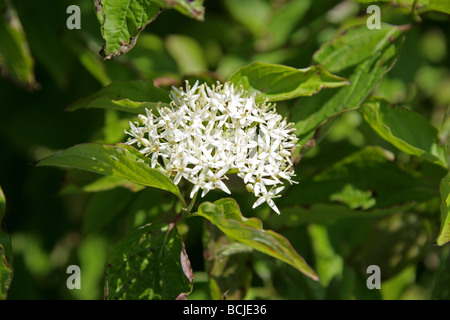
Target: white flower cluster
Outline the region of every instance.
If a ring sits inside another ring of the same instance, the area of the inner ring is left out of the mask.
[[[254,204],[253,209],[265,201],[279,215],[279,211],[272,199],[279,196],[280,191],[284,188],[282,178],[292,184],[293,170],[290,158],[292,149],[297,146],[297,137],[292,133],[295,129],[281,115],[277,114],[273,105],[255,102],[255,95],[251,95],[242,89],[238,90],[229,82],[210,87],[205,84],[200,85],[196,83],[192,88],[186,83],[186,90],[174,88],[171,92],[172,101],[170,107],[157,108],[158,117],[151,110],[147,110],[145,115],[138,115],[142,125],[137,122],[130,124],[128,144],[137,144],[141,153],[151,158],[151,167],[162,169],[177,185],[182,177],[194,185],[190,195],[191,199],[202,188],[202,197],[211,190],[218,188],[229,194],[230,192],[223,180],[228,179],[226,175],[232,173],[243,179],[248,191],[254,193],[258,198]]]

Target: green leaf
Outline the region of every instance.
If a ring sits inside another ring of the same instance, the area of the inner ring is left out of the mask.
[[[242,300],[251,284],[252,274],[250,266],[250,260],[251,256],[247,253],[252,252],[252,248],[228,237],[209,221],[205,221],[205,225],[202,242],[204,250],[205,268],[209,275],[209,283],[211,298],[215,300],[223,299],[225,293],[227,299],[234,300]]]
[[[57,1],[41,3],[34,1],[13,1],[14,5],[20,14],[21,22],[26,33],[27,40],[34,59],[42,72],[51,75],[56,86],[60,89],[69,87],[74,77],[73,73],[76,61],[76,57],[71,52],[65,45],[66,33],[84,33],[86,29],[86,23],[89,19],[84,19],[84,13],[87,12],[82,9],[82,30],[67,30],[66,25],[66,20],[68,16],[66,12],[69,3],[61,1]],[[41,80],[45,81],[46,75]],[[45,14],[38,14],[41,12],[45,12]]]
[[[148,0],[95,0],[97,16],[101,24],[101,33],[106,43],[104,45],[100,53],[104,59],[110,59],[114,56],[122,55],[132,49],[140,32],[159,15],[161,9],[159,5],[152,1]]]
[[[30,89],[34,89],[36,85],[34,74],[34,64],[22,25],[16,11],[12,6],[9,0],[0,0],[0,37],[1,41],[0,52],[0,67],[4,67],[6,71],[11,77],[15,81],[25,86]]]
[[[359,64],[382,50],[401,35],[401,30],[397,27],[386,24],[382,24],[380,29],[368,29],[366,25],[347,29],[329,42],[325,44],[315,53],[313,57],[315,61],[331,72],[339,72],[345,69]]]
[[[8,291],[11,284],[13,273],[12,265],[13,261],[13,257],[11,241],[9,235],[3,228],[4,219],[5,211],[5,198],[2,190],[0,186],[0,300],[3,300],[7,298]]]
[[[7,297],[8,291],[11,284],[13,271],[12,272],[12,268],[8,262],[8,260],[6,256],[5,250],[1,244],[0,245],[0,300],[5,300]]]
[[[312,279],[318,280],[317,275],[298,253],[294,249],[288,240],[283,236],[271,230],[264,230],[261,221],[256,218],[246,218],[242,216],[238,205],[234,199],[226,198],[217,201],[213,203],[207,202],[201,204],[196,214],[207,219],[229,237],[245,244],[257,250],[289,264]]]
[[[95,4],[97,17],[101,25],[101,30],[105,43],[101,52],[104,59],[110,59],[114,56],[119,56],[131,50],[134,46],[141,31],[158,17],[162,9],[175,9],[185,15],[200,21],[204,19],[204,13],[203,0],[186,1],[180,0],[95,0]]]
[[[325,226],[312,224],[308,226],[308,232],[313,240],[312,244],[314,251],[317,271],[320,277],[320,282],[324,287],[328,287],[329,283],[336,277],[340,277],[342,274],[344,266],[343,258],[338,254],[334,248]]]
[[[303,96],[310,96],[318,92],[323,88],[332,88],[341,87],[348,84],[345,79],[331,74],[321,66],[314,66],[304,69],[298,69],[282,65],[255,62],[241,68],[229,77],[228,81],[232,82],[237,87],[241,86],[250,93],[256,93],[257,100],[261,101],[267,99],[270,101],[278,101],[291,99]]]
[[[447,0],[429,0],[429,4],[426,10],[431,10],[443,12],[449,14],[450,14],[450,2]]]
[[[183,0],[149,0],[157,4],[162,8],[169,9],[174,9],[187,16],[195,19],[199,21],[203,21],[204,17],[205,9],[203,5],[204,0],[187,0],[189,1]]]
[[[441,213],[441,226],[439,234],[436,240],[436,244],[440,246],[444,245],[450,241],[450,182],[450,172],[442,180],[440,186],[441,207],[440,205]]]
[[[62,166],[75,168],[110,176],[126,179],[135,183],[168,191],[178,196],[184,204],[184,201],[177,186],[164,174],[160,171],[151,168],[147,159],[131,146],[124,144],[120,144],[113,146],[90,143],[76,145],[56,153],[38,162],[36,166]]]
[[[115,81],[104,87],[98,91],[90,95],[75,102],[66,109],[72,111],[82,109],[95,108],[99,108],[122,111],[140,114],[146,114],[145,109],[156,109],[157,105],[165,106],[169,104],[170,102],[169,94],[165,91],[154,86],[152,81],[144,80],[136,80],[132,81]]]
[[[192,289],[193,275],[183,242],[177,230],[173,225],[160,223],[143,226],[129,235],[114,246],[107,259],[105,294],[106,299],[137,300],[162,300],[185,299]]]
[[[361,111],[368,124],[385,140],[389,142],[400,150],[411,155],[415,155],[447,168],[445,147],[440,141],[437,129],[431,125],[427,119],[418,113],[403,108],[390,106],[386,101],[379,99],[372,99],[361,107]]]
[[[372,196],[372,192],[368,190],[364,191],[357,188],[350,184],[346,184],[343,189],[335,193],[330,196],[330,200],[344,203],[352,209],[360,208],[364,210],[374,206],[376,202]]]
[[[365,100],[379,83],[383,77],[392,67],[395,63],[399,54],[400,48],[404,39],[404,35],[400,35],[382,49],[353,68],[348,78],[350,85],[338,90],[327,91],[319,95],[309,98],[300,99],[298,107],[293,110],[292,120],[296,122],[296,134],[300,139],[300,144],[304,145],[318,130],[324,124],[331,118],[345,111],[358,108]]]

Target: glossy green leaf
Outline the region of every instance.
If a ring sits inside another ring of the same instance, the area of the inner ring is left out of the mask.
[[[12,265],[13,261],[13,257],[11,241],[9,235],[3,228],[3,224],[5,212],[5,198],[2,190],[0,186],[0,300],[3,300],[7,298],[8,291],[11,284],[13,273]]]
[[[130,146],[125,144],[120,144],[113,146],[90,143],[76,145],[56,153],[38,162],[36,166],[60,166],[76,168],[104,175],[114,176],[120,178],[126,179],[135,183],[168,191],[183,199],[177,186],[164,174],[160,171],[151,168],[148,163],[148,159],[141,155],[137,150]]]
[[[71,111],[90,108],[101,108],[105,109],[123,111],[132,113],[145,114],[145,109],[156,109],[157,105],[165,106],[170,103],[169,93],[154,86],[152,81],[144,80],[134,80],[132,81],[115,81],[92,94],[75,102],[67,108]]]
[[[171,0],[95,0],[95,4],[97,17],[101,25],[101,30],[105,43],[101,52],[104,59],[110,59],[114,56],[119,56],[131,50],[134,46],[141,31],[158,17],[162,9],[168,9],[173,8],[188,16],[199,20],[203,20],[204,16],[203,0],[185,1]]]
[[[110,59],[114,56],[118,56],[127,52],[133,48],[140,32],[159,15],[161,9],[159,5],[149,0],[95,0],[97,16],[101,24],[101,32],[105,42],[101,52],[104,59]]]
[[[29,48],[24,30],[16,11],[12,6],[9,0],[0,0],[0,37],[1,41],[0,50],[0,66],[2,66],[13,80],[31,89],[33,89],[36,85],[34,74],[34,61]]]
[[[436,240],[436,244],[440,246],[444,245],[450,241],[450,172],[442,179],[440,186],[441,207],[440,205],[441,213],[441,225],[440,232]]]
[[[348,78],[350,85],[333,92],[327,91],[310,98],[301,98],[297,107],[293,110],[292,120],[296,122],[296,135],[300,137],[300,142],[303,146],[308,140],[312,138],[319,128],[331,118],[345,111],[358,108],[365,100],[379,83],[385,74],[390,70],[397,60],[404,38],[403,34],[399,36],[382,49],[353,68]]]
[[[302,96],[310,96],[318,92],[324,88],[332,88],[341,87],[348,84],[345,79],[331,74],[321,66],[314,66],[304,69],[298,69],[282,65],[255,62],[241,68],[229,77],[228,81],[233,82],[237,87],[241,86],[250,93],[255,93],[257,96],[257,100],[281,101],[296,98]]]
[[[386,101],[379,99],[374,99],[364,104],[361,109],[364,118],[375,131],[384,139],[389,142],[400,150],[409,154],[421,157],[432,162],[447,167],[445,146],[441,142],[439,138],[437,129],[431,125],[429,121],[421,115],[413,111],[389,105]]]
[[[111,300],[164,300],[185,299],[192,289],[193,275],[183,242],[177,230],[173,225],[160,223],[143,226],[129,235],[114,246],[106,261],[106,274],[105,297]]]
[[[288,240],[283,236],[271,230],[264,230],[261,221],[256,218],[246,218],[242,216],[239,206],[234,199],[226,198],[217,201],[213,203],[207,202],[201,204],[196,214],[207,219],[229,237],[255,249],[289,264],[312,279],[317,280],[319,279],[314,271],[294,249]]]
[[[314,60],[331,72],[339,72],[345,69],[359,64],[382,50],[400,36],[401,31],[398,27],[385,24],[382,24],[380,29],[368,29],[365,25],[352,28],[346,30],[321,47],[314,55]]]

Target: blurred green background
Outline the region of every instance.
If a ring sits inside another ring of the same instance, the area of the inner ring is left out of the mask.
[[[171,206],[172,198],[153,190],[146,190],[135,193],[122,189],[88,194],[64,187],[76,180],[78,172],[45,167],[36,168],[32,164],[53,152],[80,143],[91,141],[110,143],[124,140],[123,130],[128,123],[103,110],[92,109],[69,112],[64,110],[72,103],[87,96],[114,80],[155,79],[162,86],[178,85],[188,76],[194,74],[207,80],[216,79],[223,80],[240,67],[254,61],[283,64],[298,68],[311,66],[313,53],[345,26],[365,15],[366,5],[348,1],[324,0],[319,1],[251,0],[205,0],[205,22],[192,20],[175,11],[165,10],[139,37],[135,48],[123,56],[103,62],[98,54],[103,43],[92,0],[51,0],[43,1],[21,0],[12,3],[20,19],[34,64],[34,78],[26,85],[7,76],[0,78],[0,183],[6,198],[6,227],[11,236],[14,253],[14,276],[8,297],[12,299],[103,299],[104,263],[110,245],[119,239],[125,226],[136,226],[157,214],[150,209],[158,198],[158,207]],[[286,299],[428,299],[446,294],[444,289],[432,292],[440,266],[449,261],[448,246],[436,247],[432,244],[440,227],[438,192],[407,212],[379,218],[354,218],[322,223],[306,223],[280,230],[321,275],[321,283],[312,282],[288,266],[256,253],[252,255],[253,276],[245,298]],[[407,31],[405,43],[397,63],[376,90],[376,94],[420,113],[441,129],[444,141],[450,131],[450,122],[443,123],[450,104],[450,22],[449,15],[431,13],[422,15],[422,21]],[[300,177],[311,175],[365,145],[379,145],[395,154],[406,167],[416,160],[398,152],[370,130],[358,111],[345,113],[334,122],[319,145],[307,154],[297,167]],[[192,299],[209,298],[202,254],[202,224],[200,220],[185,221],[181,228],[195,275]],[[399,25],[411,23],[413,19],[406,7],[382,4],[382,21]],[[364,266],[373,261],[384,261],[382,290],[367,290]],[[71,264],[80,265],[82,274],[82,290],[68,290],[66,268]],[[81,30],[68,30],[66,8],[73,3],[81,7]],[[86,230],[84,217],[97,200],[99,212],[105,212],[104,222],[96,222],[94,230]],[[445,173],[440,167],[423,163],[431,184],[436,185]],[[293,102],[279,103],[279,110],[287,114]],[[268,213],[263,210],[259,214],[263,218]]]

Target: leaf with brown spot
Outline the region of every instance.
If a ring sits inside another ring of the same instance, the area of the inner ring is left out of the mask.
[[[133,48],[141,31],[142,31],[159,16],[163,9],[174,9],[189,17],[202,21],[204,18],[204,13],[203,0],[186,1],[182,0],[95,0],[95,9],[98,20],[101,25],[101,32],[105,42],[100,52],[101,56],[105,59],[111,59],[115,56],[119,56],[128,52]]]

